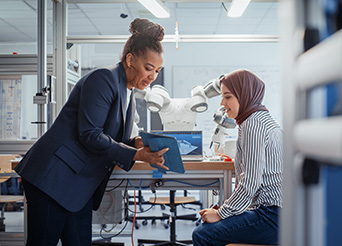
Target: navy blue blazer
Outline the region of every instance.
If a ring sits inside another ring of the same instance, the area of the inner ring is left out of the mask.
[[[130,139],[134,117],[135,105],[132,98],[126,114],[127,94],[127,82],[123,64],[119,63],[115,66],[94,70],[83,77],[77,82],[68,99],[52,126],[30,149],[14,170],[24,179],[34,185],[52,198],[69,211],[76,212],[83,208],[90,198],[93,198],[93,209],[97,209],[100,203],[109,178],[115,165],[119,166],[128,172],[134,163],[133,158],[136,152],[134,145],[134,139]]]

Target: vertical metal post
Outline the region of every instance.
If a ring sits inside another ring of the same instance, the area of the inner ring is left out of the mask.
[[[296,36],[297,24],[300,20],[299,11],[293,11],[301,6],[296,0],[282,0],[280,3],[280,16],[283,36],[282,49],[282,55],[283,59],[282,64],[283,70],[282,74],[283,88],[283,126],[285,134],[284,135],[284,165],[283,170],[284,174],[283,191],[283,208],[281,213],[280,222],[281,233],[280,234],[280,245],[290,245],[297,246],[304,245],[301,234],[303,233],[302,226],[304,224],[303,207],[304,198],[299,195],[303,192],[299,184],[300,181],[298,171],[298,167],[293,163],[298,163],[295,157],[295,152],[294,145],[292,141],[292,137],[293,127],[297,119],[295,110],[298,105],[296,94],[294,78],[293,74],[295,59],[294,53],[298,47],[298,37]]]
[[[170,190],[170,225],[171,232],[170,233],[170,239],[171,243],[174,243],[176,240],[176,213],[175,196],[175,190]]]
[[[38,3],[38,16],[37,20],[38,24],[38,40],[37,38],[38,44],[38,74],[37,93],[42,93],[42,89],[46,87],[47,71],[46,40],[47,42],[46,33],[46,0],[39,0]],[[38,138],[44,134],[46,128],[44,123],[46,115],[45,111],[45,103],[39,102],[37,105],[37,128]]]
[[[67,30],[67,5],[66,0],[54,0],[54,18],[53,16],[54,22],[53,31],[54,53],[54,73],[56,76],[55,86],[56,86],[55,90],[56,94],[56,114],[58,114],[65,102],[67,98],[67,83],[66,85],[67,77],[67,52],[66,48],[67,44],[66,40]]]

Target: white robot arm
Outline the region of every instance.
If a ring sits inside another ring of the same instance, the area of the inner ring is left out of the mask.
[[[220,106],[217,110],[213,117],[214,117],[214,121],[218,124],[213,131],[212,135],[212,139],[209,148],[211,149],[215,152],[224,146],[225,140],[225,136],[227,136],[228,135],[226,130],[230,128],[232,129],[236,127],[235,121],[232,119],[228,118],[224,107]],[[215,148],[216,148],[214,151],[212,148],[214,143],[215,144],[216,144]]]
[[[143,99],[146,101],[147,108],[152,112],[159,113],[163,125],[165,130],[193,130],[195,126],[197,113],[205,112],[208,108],[208,98],[220,95],[219,78],[215,79],[211,80],[204,86],[200,85],[194,87],[191,91],[191,97],[187,98],[170,98],[166,88],[160,85],[155,85],[151,88],[146,89],[142,91],[137,90],[136,97]]]
[[[203,88],[204,94],[205,92],[206,97],[211,98],[220,95],[220,85],[219,83],[220,79],[225,75],[222,75],[218,78],[216,78],[209,81]]]
[[[197,86],[191,90],[191,98],[173,98],[171,99],[165,87],[158,85],[154,85],[151,89],[147,89],[143,92],[139,91],[140,97],[145,99],[147,108],[152,112],[159,113],[165,130],[191,130],[195,127],[197,113],[206,111],[208,107],[207,98],[204,93],[202,86]]]

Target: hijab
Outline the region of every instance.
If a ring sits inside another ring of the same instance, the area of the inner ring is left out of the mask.
[[[229,90],[237,99],[240,105],[238,115],[235,119],[237,124],[239,125],[253,113],[257,111],[268,111],[266,107],[261,104],[264,96],[265,85],[264,82],[253,73],[247,70],[237,70],[223,77],[220,81],[220,85],[222,84],[226,86]]]

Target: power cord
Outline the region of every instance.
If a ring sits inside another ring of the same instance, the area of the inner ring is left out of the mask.
[[[106,190],[106,192],[109,192],[114,190],[121,186],[121,184],[127,179],[123,178],[125,179],[122,179],[120,183],[116,186],[110,189]],[[111,180],[116,180],[114,179],[108,179]]]
[[[111,230],[107,231],[105,230],[104,226],[102,226],[100,232],[100,236],[101,238],[106,240],[110,240],[115,237],[121,234],[125,229],[128,223],[128,213],[129,212],[125,211],[124,219],[121,222],[121,223],[126,220],[126,222],[122,229],[117,233],[114,235],[107,237],[106,238],[103,234],[103,231],[108,232],[109,232],[113,229],[117,226],[113,226],[111,229]],[[124,199],[127,193],[128,187],[128,182],[127,180],[125,188],[124,197]],[[128,200],[126,203],[127,204]]]
[[[143,211],[139,212],[135,211],[133,211],[127,207],[127,210],[135,214],[141,214],[146,212],[152,209],[155,205],[156,199],[157,197],[155,192],[153,192],[154,194],[154,202],[150,204],[152,205],[147,209]]]

